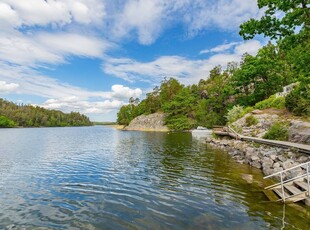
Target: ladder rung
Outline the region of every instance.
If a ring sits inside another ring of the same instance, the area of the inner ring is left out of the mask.
[[[282,189],[280,188],[276,188],[272,190],[283,200],[283,196]],[[289,195],[285,190],[284,193],[285,198],[289,196]]]
[[[296,187],[292,185],[284,185],[284,188],[288,190],[292,195],[296,195],[302,193],[302,191]]]
[[[293,183],[302,189],[306,191],[308,190],[308,184],[306,182],[302,181],[293,181],[295,182]]]

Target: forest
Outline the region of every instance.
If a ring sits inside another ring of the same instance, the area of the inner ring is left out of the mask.
[[[72,112],[68,114],[57,110],[49,110],[38,106],[26,105],[17,105],[4,99],[0,98],[0,127],[4,128],[17,127],[47,127],[80,126],[88,126],[92,125],[92,123],[87,116],[81,114],[77,112]]]
[[[202,79],[196,84],[186,86],[173,78],[165,79],[157,86],[141,101],[137,98],[129,98],[129,104],[121,107],[117,115],[117,123],[124,125],[128,125],[132,119],[142,114],[149,114],[163,111],[166,115],[166,125],[173,130],[186,130],[200,126],[211,127],[215,125],[225,125],[228,121],[229,112],[234,108],[242,108],[241,115],[256,109],[261,109],[273,107],[279,109],[286,109],[296,116],[310,116],[310,54],[309,25],[310,15],[308,6],[304,0],[288,1],[258,0],[258,7],[267,9],[261,19],[251,19],[240,26],[240,35],[245,39],[251,39],[256,35],[261,34],[270,39],[269,43],[258,51],[257,55],[253,56],[245,53],[240,63],[233,62],[227,63],[227,67],[216,66],[211,70],[207,79]],[[281,92],[283,87],[295,82],[294,89],[285,97],[276,97],[276,92]],[[279,12],[283,12],[283,17],[279,20],[275,15]]]

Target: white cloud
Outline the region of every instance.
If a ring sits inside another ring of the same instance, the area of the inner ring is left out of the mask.
[[[190,10],[186,12],[184,18],[189,28],[189,32],[194,34],[202,30],[217,27],[215,28],[226,30],[234,30],[238,29],[239,25],[243,22],[253,17],[257,17],[260,12],[258,9],[256,1],[232,0],[222,0],[214,1],[196,0],[191,2]]]
[[[102,25],[105,15],[106,16],[104,2],[100,0],[29,0],[25,1],[5,0],[0,0],[0,60],[14,64],[33,67],[42,66],[42,64],[57,64],[66,62],[68,56],[78,56],[96,58],[101,58],[106,51],[114,45],[98,35],[96,29]]]
[[[44,102],[44,103],[39,106],[41,106],[48,109],[55,109],[60,110],[65,112],[76,111],[87,114],[105,114],[117,109],[124,104],[122,101],[116,100],[112,100],[94,101],[96,102],[91,101],[81,100],[82,99],[76,96],[69,96],[69,97],[54,99],[49,99]]]
[[[11,8],[11,6],[6,3],[2,2],[0,2],[0,20],[12,25],[18,25],[20,24],[20,20],[18,15],[16,11]]]
[[[216,54],[207,59],[193,60],[178,56],[162,56],[151,62],[139,62],[135,60],[122,58],[123,59],[107,58],[102,66],[103,71],[107,74],[118,77],[130,82],[141,81],[145,81],[151,83],[157,83],[165,77],[173,77],[178,79],[183,83],[188,84],[197,83],[202,78],[207,78],[211,69],[215,66],[218,65],[226,66],[227,63],[232,61],[239,62],[245,52],[254,55],[262,45],[259,41],[254,40],[252,41],[248,41],[241,43],[231,43],[235,46],[231,53],[229,49],[225,52]],[[214,50],[220,50],[217,46]]]
[[[134,0],[130,1],[127,1],[122,11],[115,15],[115,21],[114,26],[112,32],[117,37],[121,37],[128,36],[129,33],[133,31],[137,34],[139,42],[142,44],[149,44],[153,43],[160,33],[164,26],[164,17],[165,19],[164,5],[163,1],[145,0],[142,1],[138,0]]]
[[[23,25],[28,26],[33,26],[37,25],[40,26],[54,25],[63,26],[70,23],[75,22],[85,24],[92,22],[97,22],[103,19],[105,15],[105,7],[102,1],[98,0],[81,0],[77,1],[73,0],[29,0],[25,1],[7,0],[2,0],[0,7],[0,12],[3,12],[4,17],[8,23],[15,27]]]
[[[12,92],[16,91],[19,86],[18,84],[14,83],[8,83],[4,81],[0,81],[0,93],[5,93]]]
[[[249,1],[239,0],[173,0],[169,1],[161,0],[129,0],[127,1],[121,1],[123,4],[118,1],[106,1],[106,6],[109,10],[109,16],[110,28],[114,36],[118,38],[128,38],[129,35],[136,35],[140,44],[148,45],[153,43],[165,29],[173,25],[182,24],[190,36],[194,36],[198,31],[207,30],[211,28],[217,28],[218,30],[233,31],[238,30],[240,24],[252,17],[257,17],[260,13],[256,0]]]
[[[49,98],[41,105],[46,108],[55,109],[59,109],[65,112],[74,111],[78,111],[84,113],[100,113],[104,114],[117,109],[122,105],[127,103],[130,97],[140,97],[142,93],[142,90],[138,88],[133,89],[122,85],[112,85],[110,91],[89,91],[82,88],[70,85],[71,84],[62,83],[52,78],[38,74],[38,72],[26,67],[8,65],[0,61],[0,70],[1,68],[0,77],[0,92],[6,92],[4,93],[13,92],[22,95],[30,95],[39,96],[45,98]],[[15,82],[13,83],[7,83],[9,82]]]
[[[94,57],[100,58],[106,50],[113,46],[108,42],[95,37],[87,36],[71,33],[60,33],[56,34],[48,33],[42,33],[29,36],[18,33],[13,35],[0,35],[0,60],[16,64],[30,66],[34,66],[42,64],[56,64],[65,62],[66,56],[73,55],[77,56]]]
[[[42,33],[35,36],[35,40],[44,47],[49,49],[49,51],[61,54],[91,57],[98,57],[98,58],[102,56],[104,51],[111,46],[108,42],[95,37],[87,36],[71,33],[60,33],[54,34],[46,33]]]
[[[130,97],[139,98],[141,96],[142,92],[142,90],[138,88],[134,89],[130,89],[129,87],[125,87],[122,85],[114,85],[110,88],[112,88],[112,97],[114,98],[125,99],[129,99]]]
[[[255,55],[257,52],[262,46],[262,45],[259,41],[255,40],[249,40],[251,41],[247,41],[235,47],[235,53],[241,55],[247,52],[247,53],[251,55]]]
[[[204,54],[212,52],[213,53],[218,53],[226,51],[239,44],[241,43],[239,42],[233,42],[231,43],[225,44],[217,46],[211,49],[208,49],[200,51],[200,54]]]

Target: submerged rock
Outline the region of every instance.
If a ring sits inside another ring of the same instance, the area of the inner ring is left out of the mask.
[[[253,182],[253,175],[249,174],[243,174],[242,173],[241,178],[247,182],[247,183],[252,184]]]

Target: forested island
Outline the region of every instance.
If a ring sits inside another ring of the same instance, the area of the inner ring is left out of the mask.
[[[265,15],[260,19],[252,19],[240,25],[240,35],[245,39],[251,39],[259,33],[271,39],[266,46],[262,47],[255,56],[245,53],[240,63],[233,62],[227,63],[227,67],[216,66],[212,69],[206,79],[202,79],[196,84],[186,86],[173,78],[163,80],[160,86],[155,87],[141,102],[138,98],[130,98],[129,104],[121,107],[117,115],[117,123],[127,126],[135,117],[144,114],[151,114],[157,112],[165,112],[165,123],[172,130],[187,130],[200,126],[211,127],[215,125],[223,125],[239,118],[243,115],[255,109],[275,108],[285,110],[293,116],[301,116],[306,118],[310,116],[310,64],[309,10],[305,1],[296,1],[289,5],[281,1],[276,1],[272,4],[264,1],[259,1],[259,8],[266,7]],[[287,95],[275,95],[282,91],[283,87],[291,84],[293,90]],[[274,16],[279,11],[283,12],[283,16],[280,20]]]
[[[26,105],[18,105],[12,102],[0,98],[0,128],[21,127],[53,127],[76,126],[88,126],[92,125],[92,123],[87,116],[84,115],[77,112],[65,113],[61,111],[57,110],[49,110],[38,106]]]

